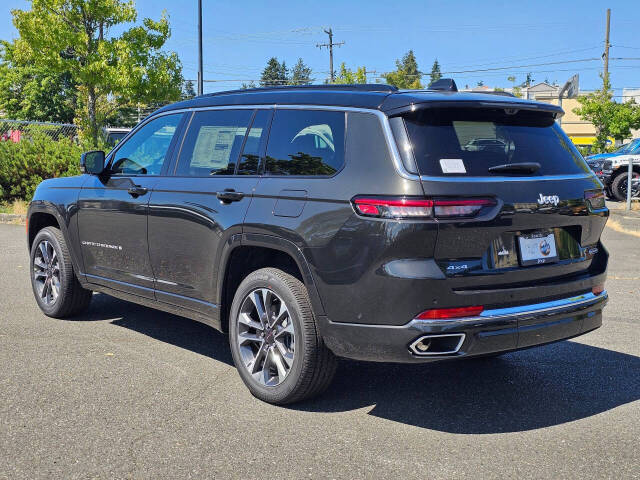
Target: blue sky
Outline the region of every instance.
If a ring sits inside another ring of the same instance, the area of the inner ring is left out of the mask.
[[[261,2],[249,0],[238,2],[203,0],[204,79],[220,81],[205,84],[205,92],[235,88],[244,81],[257,80],[269,57],[275,56],[292,66],[300,56],[313,69],[316,82],[328,76],[328,51],[316,48],[316,44],[328,41],[322,27],[333,27],[335,41],[346,42],[334,54],[335,69],[342,62],[353,68],[364,65],[372,73],[369,81],[375,81],[377,75],[393,69],[395,59],[399,58],[410,48],[414,50],[421,70],[430,71],[433,60],[437,57],[444,72],[455,79],[459,86],[475,86],[479,80],[490,86],[511,86],[506,77],[514,74],[521,83],[529,70],[536,81],[550,80],[562,83],[574,73],[580,73],[581,89],[598,88],[602,63],[598,60],[580,61],[600,57],[603,51],[606,7],[612,8],[611,35],[611,57],[635,58],[635,60],[610,60],[612,85],[620,96],[622,87],[640,87],[640,10],[637,0],[599,2],[590,0],[517,2],[495,1],[405,1],[396,3],[385,1],[291,1]],[[195,79],[197,70],[197,0],[137,0],[138,16],[158,19],[164,9],[169,14],[173,35],[166,47],[177,52],[182,60],[185,78]],[[0,38],[9,39],[17,36],[8,11],[15,8],[28,8],[28,2],[21,0],[4,0],[0,12]],[[472,71],[502,68],[506,69],[468,72]]]

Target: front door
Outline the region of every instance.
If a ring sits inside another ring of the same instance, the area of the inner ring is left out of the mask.
[[[151,264],[156,277],[156,300],[196,310],[215,320],[217,316],[217,278],[223,246],[230,241],[233,235],[242,233],[242,225],[259,178],[257,173],[260,150],[264,145],[267,127],[271,114],[270,110],[235,109],[196,111],[187,128],[174,171],[174,175],[161,178],[153,191],[149,207],[149,248]]]
[[[152,119],[140,127],[108,156],[108,167],[103,175],[91,177],[84,185],[81,191],[78,204],[79,211],[78,215],[79,235],[87,280],[153,299],[154,278],[149,259],[147,237],[147,221],[148,205],[152,190],[166,167],[165,161],[169,155],[182,114],[170,114]]]

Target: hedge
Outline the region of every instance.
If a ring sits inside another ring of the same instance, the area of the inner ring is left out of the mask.
[[[72,140],[65,138],[54,140],[45,134],[39,134],[27,139],[23,138],[18,143],[10,140],[0,141],[0,201],[6,202],[18,199],[30,201],[39,183],[44,179],[80,174],[79,161],[83,148]]]

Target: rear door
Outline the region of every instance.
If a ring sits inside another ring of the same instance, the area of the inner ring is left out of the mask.
[[[148,204],[152,190],[167,167],[167,160],[175,143],[176,131],[182,119],[183,114],[169,114],[152,119],[138,128],[136,132],[108,156],[109,165],[105,174],[98,176],[91,176],[83,186],[78,201],[78,226],[83,258],[88,280],[139,295],[153,298],[154,280],[148,253],[147,234],[147,222]]]
[[[522,110],[475,108],[429,108],[406,115],[404,121],[426,195],[436,200],[435,215],[439,224],[435,258],[445,275],[459,279],[452,282],[454,298],[474,304],[484,292],[482,304],[503,302],[524,295],[539,295],[545,291],[529,287],[549,286],[547,290],[552,295],[554,282],[587,273],[598,250],[599,238],[608,214],[601,193],[601,185],[570,141],[556,123],[551,113]],[[515,289],[511,293],[501,289]]]
[[[154,273],[157,300],[181,306],[210,315],[214,312],[219,301],[216,291],[218,270],[223,247],[233,236],[242,232],[242,224],[258,180],[259,151],[264,142],[271,115],[270,109],[223,109],[217,110],[196,111],[189,120],[184,139],[177,152],[177,159],[169,174],[158,181],[151,196],[149,220],[149,256]]]

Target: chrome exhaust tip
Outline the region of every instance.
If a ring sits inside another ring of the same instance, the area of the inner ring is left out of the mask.
[[[464,342],[465,336],[464,332],[457,334],[446,334],[426,335],[419,337],[410,344],[409,348],[412,353],[419,356],[451,355],[457,353]]]

